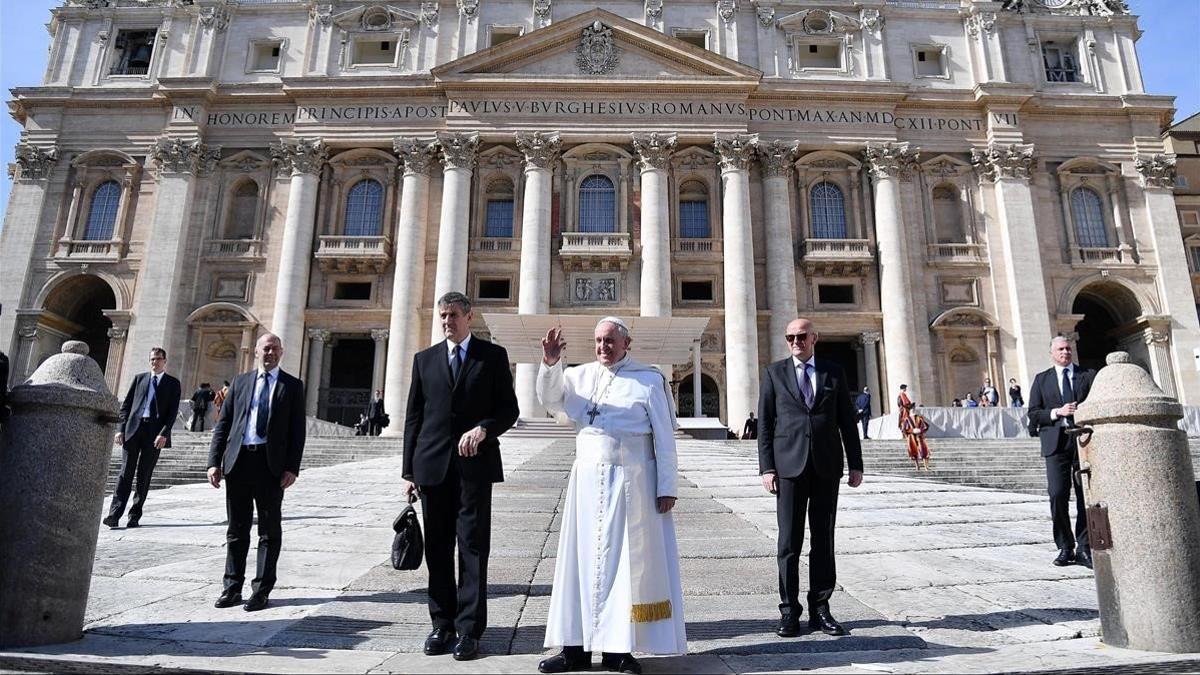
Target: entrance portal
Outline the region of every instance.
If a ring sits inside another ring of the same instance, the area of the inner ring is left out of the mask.
[[[65,340],[77,340],[85,342],[89,349],[89,356],[97,362],[102,370],[107,369],[109,346],[109,330],[112,326],[111,320],[102,313],[116,308],[116,300],[112,288],[99,277],[84,274],[74,277],[60,284],[46,297],[42,322],[59,331],[64,336],[54,344],[41,344],[41,354],[52,354],[58,351]],[[145,354],[136,356],[144,359]],[[39,353],[37,361],[41,360]]]
[[[841,367],[845,374],[849,393],[853,393],[861,390],[862,385],[859,381],[858,353],[855,351],[853,342],[832,339],[828,340],[820,340],[817,344],[815,352],[819,358],[833,361]]]
[[[1076,358],[1081,367],[1097,370],[1105,366],[1107,354],[1120,349],[1128,350],[1133,360],[1148,369],[1148,354],[1140,338],[1132,341],[1124,338],[1137,331],[1136,322],[1142,311],[1140,304],[1132,292],[1117,283],[1109,282],[1101,282],[1089,285],[1079,292],[1072,305],[1072,313],[1085,317],[1075,325],[1078,338],[1076,345]]]
[[[716,383],[709,375],[701,374],[701,411],[704,417],[719,418],[720,414],[720,394]],[[694,400],[693,387],[693,376],[689,374],[681,381],[678,391],[678,416],[683,417],[691,417],[693,413]]]
[[[360,414],[365,413],[370,402],[375,342],[369,337],[343,337],[335,339],[331,352],[329,371],[329,384],[326,394],[324,419],[351,427],[358,422]],[[394,416],[400,411],[387,411]]]

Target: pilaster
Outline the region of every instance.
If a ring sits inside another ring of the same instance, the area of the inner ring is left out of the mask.
[[[57,147],[42,147],[23,141],[15,149],[15,161],[8,169],[13,181],[3,227],[0,233],[0,297],[0,348],[15,356],[18,345],[16,333],[16,311],[20,306],[27,288],[33,263],[33,253],[37,240],[46,202],[49,180],[58,159]]]

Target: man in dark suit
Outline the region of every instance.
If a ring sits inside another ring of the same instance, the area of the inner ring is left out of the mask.
[[[387,416],[384,406],[383,390],[376,390],[374,397],[368,406],[367,415],[369,426],[369,435],[374,436],[379,436],[384,426],[384,422]]]
[[[809,628],[831,635],[846,635],[845,629],[830,615],[829,601],[836,585],[834,553],[834,530],[839,484],[844,469],[843,454],[850,470],[847,485],[856,489],[863,480],[862,455],[846,378],[841,368],[833,362],[813,357],[818,336],[814,325],[808,319],[797,319],[788,324],[786,337],[792,356],[773,363],[763,371],[759,403],[759,466],[763,488],[776,496],[779,531],[778,556],[781,619],[776,633],[782,637],[794,637],[800,633],[799,619],[803,609],[799,599],[798,565],[804,536],[804,523],[806,514],[812,527],[809,561]]]
[[[8,392],[9,360],[7,356],[2,352],[0,352],[0,425],[3,425],[7,420],[10,413],[7,402]]]
[[[1052,564],[1063,567],[1074,562],[1091,569],[1092,563],[1088,535],[1084,494],[1078,473],[1079,463],[1076,438],[1066,432],[1075,425],[1073,418],[1078,404],[1086,400],[1096,372],[1082,369],[1072,363],[1073,352],[1070,342],[1066,337],[1058,336],[1051,341],[1051,355],[1054,366],[1036,375],[1031,386],[1028,411],[1029,428],[1040,438],[1041,452],[1045,460],[1054,536],[1059,552]],[[1074,533],[1070,527],[1069,504],[1072,485],[1075,491],[1077,512]]]
[[[255,348],[260,367],[234,378],[213,431],[208,458],[208,480],[217,489],[226,478],[227,552],[223,591],[215,603],[217,609],[242,604],[242,594],[253,513],[257,508],[259,541],[256,575],[252,582],[252,596],[242,605],[246,612],[264,609],[276,581],[276,568],[282,541],[281,508],[284,491],[295,482],[299,474],[306,434],[304,383],[278,368],[284,350],[278,337],[269,333],[259,338]]]
[[[505,349],[470,334],[472,315],[470,300],[461,293],[451,291],[438,300],[438,311],[446,340],[415,355],[405,421],[403,459],[404,494],[419,492],[422,502],[430,615],[434,626],[424,645],[425,654],[433,656],[452,650],[455,660],[469,660],[478,655],[478,641],[487,625],[487,569],[490,546],[491,499],[493,484],[504,480],[498,438],[517,422],[518,408],[507,353]],[[457,537],[459,580],[455,580],[454,551]]]
[[[856,415],[861,424],[863,439],[869,439],[868,428],[871,417],[871,395],[868,387],[864,387],[855,400],[854,406],[856,410]]]
[[[122,464],[108,514],[101,522],[111,528],[117,528],[132,488],[135,490],[126,527],[133,528],[139,526],[152,475],[162,449],[171,447],[171,431],[177,416],[181,392],[180,381],[166,373],[167,353],[162,347],[150,349],[149,357],[150,371],[141,373],[134,377],[120,408],[118,429],[113,441],[122,447]]]
[[[193,432],[199,431],[203,433],[205,420],[207,416],[209,403],[215,399],[215,394],[212,390],[209,383],[201,383],[199,389],[196,390],[191,398],[192,408],[192,413],[191,422],[189,430]]]

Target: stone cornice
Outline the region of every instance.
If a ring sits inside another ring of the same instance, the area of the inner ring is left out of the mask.
[[[472,169],[475,164],[477,152],[480,144],[480,136],[478,132],[465,133],[440,132],[436,134],[437,143],[441,151],[443,166],[447,169]]]
[[[274,164],[283,175],[292,175],[305,174],[318,175],[328,156],[328,149],[321,138],[300,138],[290,141],[283,141],[270,146],[270,153]]]
[[[991,143],[986,150],[972,149],[971,161],[981,179],[992,182],[1003,179],[1030,180],[1035,164],[1033,144],[1007,144]]]
[[[714,134],[714,146],[719,158],[722,172],[748,170],[751,162],[754,158],[758,140],[758,134]]]
[[[655,169],[662,170],[667,168],[677,143],[677,134],[673,133],[666,134],[655,132],[649,133],[632,133],[632,143],[638,155],[638,164],[642,171]]]
[[[177,138],[163,137],[156,140],[149,153],[162,174],[185,173],[201,177],[211,174],[215,168],[220,156],[221,146],[210,146],[204,143],[198,138]]]
[[[516,132],[515,141],[517,148],[524,156],[527,164],[526,168],[536,168],[543,169],[550,168],[557,157],[561,147],[561,140],[558,132]]]
[[[908,142],[886,142],[882,143],[869,143],[862,154],[871,176],[878,179],[895,178],[906,178],[916,166],[919,155],[919,149],[911,148]]]
[[[428,176],[433,162],[437,154],[437,141],[422,140],[411,137],[398,137],[393,140],[393,150],[402,162],[404,175],[415,175]]]
[[[1175,184],[1176,168],[1176,157],[1172,154],[1158,154],[1149,156],[1139,156],[1135,162],[1135,167],[1142,177],[1144,189],[1155,189],[1172,190]]]
[[[40,180],[48,178],[60,156],[57,147],[44,148],[25,142],[20,142],[15,149],[15,163],[9,167],[9,177],[15,179]]]
[[[765,177],[779,176],[789,177],[792,172],[798,149],[799,141],[786,142],[779,140],[774,140],[758,146],[758,156],[762,170]]]

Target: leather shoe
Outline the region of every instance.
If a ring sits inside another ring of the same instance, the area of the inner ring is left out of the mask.
[[[844,627],[833,618],[827,605],[821,605],[812,609],[809,620],[808,625],[811,630],[817,630],[828,635],[835,636],[843,636],[848,634]]]
[[[454,629],[444,628],[434,628],[425,641],[423,650],[425,655],[430,656],[436,656],[445,654],[456,640],[456,635]]]
[[[1093,559],[1090,550],[1082,549],[1077,552],[1075,559],[1075,563],[1089,569],[1093,569]]]
[[[474,638],[467,635],[462,635],[458,640],[453,649],[452,655],[455,661],[464,661],[471,660],[477,657],[479,653],[479,648],[478,641]]]
[[[264,609],[268,606],[268,595],[264,593],[256,593],[251,595],[249,599],[245,603],[243,607],[244,611],[249,612],[258,611]]]
[[[115,529],[119,527],[119,522],[117,517],[113,516],[106,516],[102,521],[102,523],[112,529]]]
[[[214,607],[219,608],[227,608],[242,604],[243,600],[240,591],[233,591],[225,590],[219,597],[214,604]]]
[[[635,675],[641,675],[642,671],[641,664],[632,655],[627,653],[619,654],[606,653],[602,655],[602,665],[605,669],[613,672],[628,673]]]
[[[140,526],[140,519],[136,518],[130,518],[127,522],[126,528],[136,528]]]
[[[776,633],[780,637],[788,638],[800,636],[800,623],[798,618],[791,615],[783,615],[780,620]]]
[[[560,673],[591,670],[591,653],[578,648],[571,650],[565,649],[558,654],[543,660],[538,664],[539,673]]]
[[[1060,549],[1058,555],[1053,561],[1054,566],[1062,567],[1070,565],[1074,559],[1074,552],[1068,549]]]

